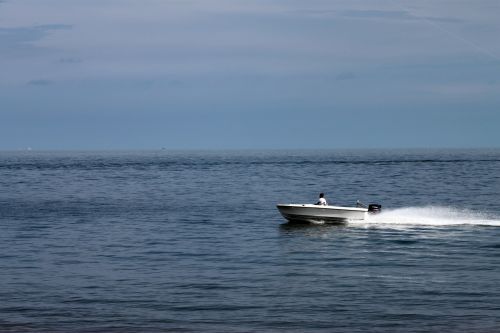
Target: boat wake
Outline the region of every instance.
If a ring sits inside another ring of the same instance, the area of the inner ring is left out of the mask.
[[[359,222],[355,221],[349,222],[351,224],[363,224],[367,226],[381,225],[404,226],[441,226],[464,225],[493,226],[500,226],[500,217],[475,211],[450,207],[432,206],[426,206],[424,207],[408,207],[391,210],[387,210],[375,215],[369,215],[367,219]]]

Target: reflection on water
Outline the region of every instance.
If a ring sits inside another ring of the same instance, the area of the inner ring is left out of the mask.
[[[315,236],[322,235],[333,232],[342,232],[349,226],[344,223],[319,223],[297,222],[289,222],[280,225],[280,230],[283,234],[296,235],[294,234],[300,235]]]

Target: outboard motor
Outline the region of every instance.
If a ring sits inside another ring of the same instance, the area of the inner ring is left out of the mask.
[[[382,208],[383,207],[379,204],[369,204],[368,207],[368,212],[371,214],[377,214],[381,212]]]

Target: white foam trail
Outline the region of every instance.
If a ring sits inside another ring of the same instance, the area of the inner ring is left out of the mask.
[[[375,215],[369,215],[365,221],[356,222],[353,224],[363,224],[367,226],[379,225],[408,226],[440,226],[465,225],[500,226],[500,217],[469,210],[450,207],[429,206],[423,207],[408,207],[391,210],[387,210]]]

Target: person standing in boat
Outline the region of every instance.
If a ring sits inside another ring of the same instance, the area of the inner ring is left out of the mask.
[[[316,204],[316,205],[320,205],[327,206],[328,204],[325,198],[324,197],[324,193],[320,193],[319,195],[319,199],[317,203]]]

